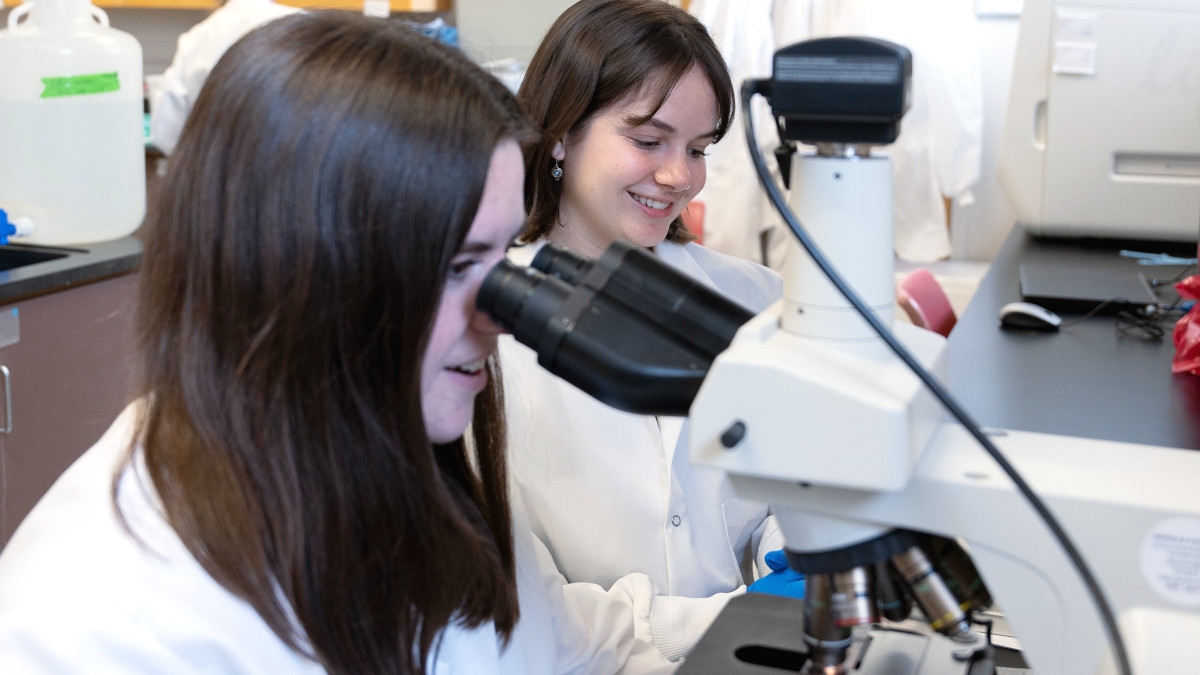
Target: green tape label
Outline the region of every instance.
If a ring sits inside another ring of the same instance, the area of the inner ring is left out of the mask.
[[[52,78],[40,78],[45,86],[40,98],[49,98],[100,93],[120,90],[120,85],[117,72]]]

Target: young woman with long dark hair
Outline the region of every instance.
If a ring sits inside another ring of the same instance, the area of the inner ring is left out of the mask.
[[[225,53],[197,98],[147,223],[138,324],[144,367],[140,397],[48,493],[0,556],[0,673],[511,673],[608,672],[662,665],[651,646],[633,641],[630,619],[590,633],[567,610],[558,585],[544,580],[524,516],[509,509],[499,391],[491,356],[500,330],[473,305],[480,282],[524,224],[522,151],[528,129],[510,92],[461,55],[400,25],[344,12],[292,14],[251,32]]]

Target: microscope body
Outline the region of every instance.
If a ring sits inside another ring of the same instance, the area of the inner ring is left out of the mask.
[[[919,450],[925,446],[941,416],[941,408],[919,380],[875,335],[870,327],[842,297],[794,241],[787,255],[783,297],[776,305],[743,326],[732,344],[711,367],[691,410],[694,435],[712,437],[723,420],[755,419],[747,438],[736,449],[715,445],[696,446],[692,458],[729,472],[817,482],[851,488],[894,490],[903,487]],[[841,153],[832,155],[797,155],[793,163],[791,205],[827,256],[849,279],[876,316],[892,329],[929,370],[945,375],[945,338],[905,323],[895,324],[891,167],[888,157]],[[775,453],[754,441],[773,442],[792,437],[815,453]],[[738,391],[749,388],[761,393],[746,398]],[[767,462],[758,454],[764,450],[774,455]]]
[[[770,504],[781,526],[789,555],[813,556],[863,545],[872,552],[860,560],[821,563],[820,575],[795,564],[807,577],[806,609],[795,630],[804,634],[792,647],[804,651],[806,673],[842,673],[856,657],[851,626],[878,621],[873,594],[877,577],[888,574],[889,559],[913,545],[892,546],[872,559],[876,540],[887,539],[898,524],[846,516],[836,509],[808,509],[807,491],[859,494],[891,493],[905,489],[915,466],[944,419],[940,405],[907,366],[895,356],[795,242],[787,257],[783,299],[744,325],[711,366],[690,410],[693,461],[725,472],[740,495]],[[891,165],[887,156],[872,156],[868,147],[825,145],[818,154],[797,154],[792,162],[790,205],[830,260],[849,277],[869,308],[927,370],[944,377],[946,340],[940,334],[895,321]],[[952,621],[959,640],[929,646],[924,636],[913,646],[883,646],[896,635],[878,636],[871,657],[893,664],[887,673],[968,673],[951,655],[955,650],[978,651],[987,645],[967,630],[960,615]],[[812,607],[857,602],[850,617],[828,611],[817,616]]]
[[[785,298],[744,325],[712,364],[690,410],[692,461],[725,471],[738,494],[770,504],[779,521],[789,555],[821,555],[857,546],[899,529],[961,541],[1019,641],[1022,656],[1039,675],[1090,675],[1116,673],[1110,642],[1087,586],[1040,516],[967,430],[948,416],[930,393],[837,292],[798,245],[794,245],[785,274]],[[1060,521],[1092,569],[1116,615],[1135,674],[1181,672],[1192,659],[1186,646],[1200,630],[1200,503],[1193,482],[1200,474],[1200,453],[1015,431],[989,430],[989,436]],[[920,364],[944,381],[946,340],[933,332],[895,321],[890,172],[886,158],[828,144],[818,154],[796,155],[791,170],[789,204],[828,258]],[[914,649],[873,639],[874,657],[850,653],[853,658],[834,665],[810,664],[806,673],[916,673],[973,672],[966,666],[953,670],[970,637],[960,633],[957,643],[934,633],[929,639],[943,643]],[[721,640],[740,654],[762,634],[743,617],[744,640],[725,634]],[[812,654],[814,637],[806,634],[796,645]],[[935,626],[942,617],[925,616]]]
[[[790,414],[797,428],[771,439],[772,430],[761,434],[754,415],[738,414],[746,429],[743,441],[752,458],[736,469],[731,461],[720,462],[738,494],[772,504],[789,548],[837,549],[891,527],[960,538],[1018,639],[1023,656],[1037,674],[1084,675],[1115,673],[1109,651],[1111,646],[1099,620],[1093,600],[1056,540],[1008,479],[960,425],[944,420],[918,454],[902,487],[895,490],[846,487],[851,480],[815,479],[796,471],[785,478],[771,477],[770,466],[821,465],[829,454],[854,451],[852,440],[840,449],[809,445],[809,427],[823,425],[822,417],[797,410]],[[1200,457],[1195,452],[1014,431],[994,432],[993,440],[1058,517],[1091,567],[1116,614],[1136,674],[1183,672],[1194,659],[1190,643],[1200,631],[1200,501],[1195,498],[1194,479],[1200,472]],[[773,393],[751,380],[747,386],[700,391],[693,417],[693,461],[712,465],[711,456],[739,454],[743,447],[725,448],[713,433],[731,420],[706,401],[737,399],[739,406],[768,405]],[[733,379],[742,364],[719,356],[712,373],[728,370]],[[848,439],[857,439],[853,425],[842,428]]]

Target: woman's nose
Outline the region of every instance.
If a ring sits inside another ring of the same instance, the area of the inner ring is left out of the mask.
[[[508,332],[502,327],[494,321],[488,313],[475,307],[471,321],[471,325],[474,330],[481,333],[490,334],[504,334]]]
[[[687,190],[691,185],[691,180],[686,153],[681,156],[672,154],[659,169],[656,177],[659,183],[666,186],[675,191],[681,192]]]

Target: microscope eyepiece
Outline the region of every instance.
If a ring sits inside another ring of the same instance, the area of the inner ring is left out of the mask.
[[[531,263],[531,267],[553,277],[561,280],[572,286],[578,285],[593,264],[591,260],[569,249],[548,245],[543,247],[535,256]]]
[[[536,346],[540,341],[551,319],[572,291],[572,287],[559,279],[544,274],[536,270],[519,266],[505,259],[495,266],[483,280],[475,304],[488,313],[495,322],[522,343]]]
[[[738,329],[753,313],[661,261],[644,248],[618,240],[599,259],[591,260],[569,250],[547,245],[534,257],[533,267],[524,268],[504,260],[489,272],[481,287],[475,304],[519,341],[537,352],[539,364],[601,401],[630,413],[685,416],[714,358],[727,347]]]

